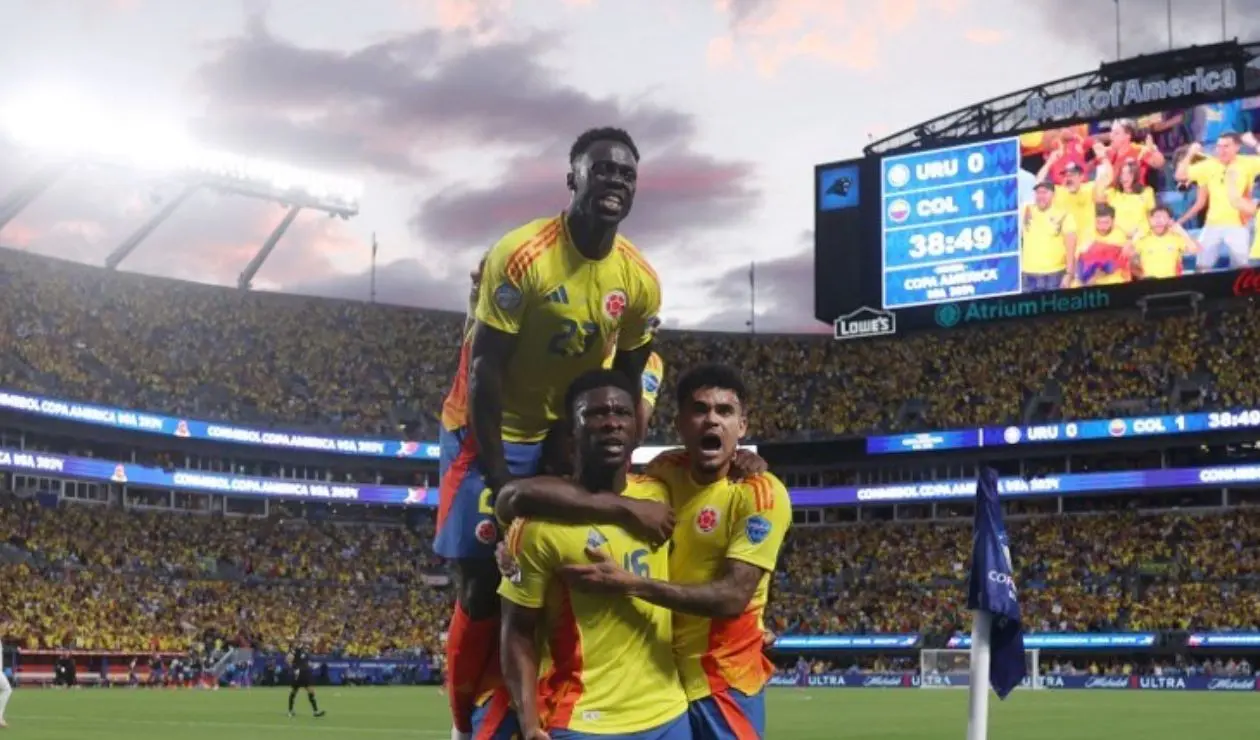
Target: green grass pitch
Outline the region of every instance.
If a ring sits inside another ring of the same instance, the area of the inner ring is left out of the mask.
[[[0,740],[118,740],[153,737],[181,740],[286,740],[290,738],[336,738],[444,740],[450,737],[445,698],[430,687],[370,688],[323,688],[316,691],[327,717],[313,720],[304,696],[299,697],[297,718],[285,715],[286,689],[219,690],[85,690],[18,689],[8,707],[9,730],[0,731]],[[1260,714],[1260,694],[1078,691],[1017,692],[1007,701],[991,705],[990,737],[996,740],[1184,740],[1190,738],[1229,740],[1257,737],[1255,721]],[[768,740],[837,740],[855,738],[886,740],[951,740],[965,738],[967,692],[958,690],[799,689],[770,689]]]

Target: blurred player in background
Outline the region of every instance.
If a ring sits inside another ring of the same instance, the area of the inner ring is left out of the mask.
[[[765,738],[765,690],[774,669],[762,650],[766,639],[763,617],[772,573],[792,516],[787,490],[775,476],[764,472],[737,483],[729,478],[740,440],[747,430],[747,390],[737,370],[723,365],[707,365],[691,369],[680,378],[676,390],[678,409],[675,425],[684,443],[684,450],[663,455],[649,465],[648,473],[666,483],[677,520],[686,523],[673,534],[669,580],[631,571],[601,553],[587,552],[595,564],[565,567],[566,575],[577,587],[629,595],[674,611],[674,650],[690,705],[691,725],[697,739]]]
[[[1230,270],[1249,265],[1251,236],[1246,217],[1235,204],[1241,196],[1249,195],[1256,177],[1260,175],[1260,156],[1239,153],[1244,145],[1254,149],[1257,143],[1255,136],[1249,132],[1241,135],[1228,131],[1218,138],[1215,156],[1206,155],[1198,141],[1190,145],[1176,167],[1175,176],[1178,183],[1194,183],[1197,187],[1196,201],[1177,221],[1181,224],[1186,223],[1206,207],[1207,211],[1199,238],[1200,247],[1196,261],[1196,271],[1205,272],[1214,269],[1223,255],[1228,257]]]
[[[636,248],[617,232],[621,221],[630,213],[637,185],[639,153],[630,136],[620,129],[604,128],[584,132],[571,147],[566,183],[573,196],[567,210],[558,216],[536,220],[509,233],[487,253],[482,267],[473,324],[466,337],[456,380],[442,410],[440,494],[435,552],[453,563],[456,603],[447,638],[447,677],[454,738],[470,738],[473,708],[479,702],[507,700],[497,671],[499,573],[493,553],[499,533],[494,514],[494,498],[509,480],[538,473],[542,442],[558,414],[565,388],[577,377],[600,366],[614,344],[614,366],[630,378],[640,378],[649,357],[660,304],[659,279]]]
[[[1134,242],[1130,262],[1135,279],[1161,279],[1182,276],[1184,256],[1198,253],[1198,244],[1181,225],[1174,220],[1171,210],[1167,206],[1159,205],[1151,211],[1148,231]]]
[[[1116,227],[1116,213],[1113,207],[1105,203],[1100,203],[1095,206],[1096,211],[1092,239],[1084,249],[1077,251],[1077,285],[1091,287],[1123,283],[1130,281],[1129,260],[1131,252],[1130,237]]]
[[[634,738],[640,740],[690,740],[686,698],[674,658],[670,610],[645,601],[568,590],[559,581],[559,573],[566,563],[581,562],[596,551],[646,577],[669,575],[669,551],[618,526],[593,523],[569,524],[520,518],[513,522],[504,548],[516,567],[499,587],[503,600],[503,674],[518,709],[522,740],[580,740],[586,738]],[[592,492],[584,495],[637,499],[664,504],[669,494],[659,482],[627,477],[637,435],[638,384],[615,370],[596,370],[579,377],[568,390],[564,406],[573,427],[573,467],[577,484]],[[556,483],[545,478],[510,482],[503,495]],[[540,682],[541,644],[546,644],[547,669]]]
[[[5,672],[3,656],[3,645],[0,643],[0,728],[4,728],[8,727],[5,717],[6,708],[12,694],[12,686]]]
[[[1041,181],[1034,188],[1034,202],[1022,205],[1021,253],[1023,292],[1047,291],[1070,287],[1074,280],[1077,242],[1077,225],[1071,213],[1054,204],[1055,184],[1049,181]]]
[[[319,709],[313,688],[314,680],[313,670],[310,663],[310,654],[304,646],[298,644],[293,648],[290,656],[291,688],[288,698],[288,713],[290,717],[295,716],[294,709],[295,700],[299,690],[305,690],[315,718],[324,717],[325,712]]]

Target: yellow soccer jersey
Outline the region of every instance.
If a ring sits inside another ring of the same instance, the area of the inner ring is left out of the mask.
[[[1088,244],[1093,239],[1096,207],[1094,184],[1088,182],[1083,184],[1073,193],[1067,186],[1059,185],[1055,187],[1052,206],[1070,215],[1077,228],[1078,243]]]
[[[1065,236],[1077,234],[1077,225],[1073,216],[1068,212],[1054,205],[1044,210],[1033,204],[1027,204],[1025,208],[1026,225],[1023,230],[1021,256],[1023,273],[1038,275],[1052,274],[1066,269],[1066,251]]]
[[[1260,156],[1239,154],[1227,168],[1220,160],[1213,158],[1206,158],[1192,164],[1188,169],[1189,179],[1202,188],[1206,188],[1208,195],[1208,205],[1204,225],[1208,227],[1234,227],[1246,225],[1246,219],[1231,201],[1227,185],[1229,171],[1234,170],[1236,185],[1241,193],[1249,193],[1253,182],[1260,173]]]
[[[1126,236],[1133,235],[1136,239],[1149,231],[1149,214],[1156,206],[1153,188],[1147,187],[1136,193],[1128,193],[1113,189],[1109,189],[1106,196],[1106,202],[1115,210],[1114,227]]]
[[[487,255],[475,315],[477,321],[519,338],[505,375],[503,393],[503,438],[512,442],[535,442],[544,438],[550,423],[557,418],[565,389],[580,374],[600,367],[613,348],[629,351],[644,346],[655,332],[661,297],[658,276],[630,241],[618,236],[611,254],[596,262],[583,257],[572,244],[563,214],[556,217],[537,220],[506,235]],[[447,398],[442,419],[448,428],[467,421],[467,391],[465,385],[462,398]],[[462,387],[456,383],[452,395]]]
[[[1182,274],[1182,260],[1187,251],[1186,241],[1180,234],[1169,231],[1162,235],[1158,235],[1152,232],[1145,235],[1136,242],[1135,249],[1141,268],[1142,276],[1149,279],[1171,278]]]
[[[709,583],[717,579],[727,558],[747,562],[765,571],[755,593],[743,615],[730,619],[717,619],[674,613],[674,647],[688,700],[695,701],[731,687],[751,696],[767,685],[774,668],[763,652],[764,611],[768,600],[771,576],[792,517],[791,504],[786,488],[775,476],[766,473],[738,483],[723,480],[705,487],[692,482],[685,452],[663,454],[649,466],[649,473],[660,478],[668,487],[678,523],[674,535],[670,564],[672,581],[681,584]]]
[[[685,713],[687,705],[672,647],[672,627],[670,611],[638,599],[570,590],[554,573],[562,565],[590,562],[584,551],[589,546],[599,547],[627,569],[646,577],[668,580],[670,563],[667,548],[654,549],[616,526],[572,525],[517,519],[507,534],[507,548],[517,562],[519,577],[502,580],[498,593],[517,605],[545,610],[540,636],[542,661],[539,694],[544,727],[600,735],[627,735],[663,725]],[[624,495],[665,502],[669,494],[661,483],[635,476]]]

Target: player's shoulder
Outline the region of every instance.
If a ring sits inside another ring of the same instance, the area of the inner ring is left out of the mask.
[[[771,472],[764,472],[752,476],[740,482],[738,486],[743,495],[745,506],[756,512],[767,512],[775,510],[790,510],[791,505],[788,490],[781,480]]]
[[[625,496],[636,499],[668,503],[670,498],[669,487],[662,479],[647,474],[632,474],[628,476]]]
[[[624,270],[646,286],[659,289],[659,278],[655,270],[647,259],[632,241],[622,235],[618,235],[614,243],[614,251],[623,266]]]
[[[655,456],[647,465],[644,472],[648,475],[662,481],[667,485],[676,484],[680,474],[689,469],[689,459],[685,449],[677,448],[663,451]]]
[[[551,249],[562,243],[563,235],[562,216],[554,216],[534,220],[510,230],[487,252],[487,265],[498,266],[509,278],[518,277],[538,262],[539,258]]]

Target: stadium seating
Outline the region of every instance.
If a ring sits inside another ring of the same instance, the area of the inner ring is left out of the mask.
[[[418,418],[423,439],[436,437],[435,415],[454,371],[463,316],[453,313],[233,290],[123,273],[6,251],[0,261],[0,387],[191,417],[228,419],[246,423],[373,433]],[[663,332],[659,344],[670,371],[703,361],[725,361],[747,369],[756,407],[751,432],[758,439],[782,439],[804,434],[842,435],[901,428],[897,412],[907,399],[921,399],[927,407],[921,422],[935,428],[1005,422],[1019,417],[1026,398],[1052,380],[1078,392],[1064,394],[1063,418],[1103,417],[1112,401],[1164,397],[1171,381],[1189,372],[1208,372],[1216,378],[1209,404],[1223,406],[1260,403],[1260,382],[1252,371],[1260,328],[1250,307],[1228,313],[1148,322],[1118,315],[1018,324],[873,342],[836,342],[821,336],[758,336]],[[672,411],[667,382],[662,408]]]
[[[284,646],[297,635],[307,636],[318,649],[365,657],[418,646],[438,652],[449,611],[448,590],[433,586],[439,563],[429,554],[430,529],[413,532],[398,528],[124,511],[77,503],[50,509],[8,498],[0,505],[0,540],[29,556],[0,566],[0,638],[31,648],[74,647],[87,650],[180,650],[206,634],[243,635],[265,646]],[[1260,510],[1242,509],[1208,516],[1115,514],[1036,518],[1011,522],[1012,549],[1019,564],[1024,611],[1031,630],[1260,629]],[[773,588],[768,626],[779,633],[904,632],[947,634],[966,622],[963,584],[970,536],[966,524],[882,524],[794,529]]]

